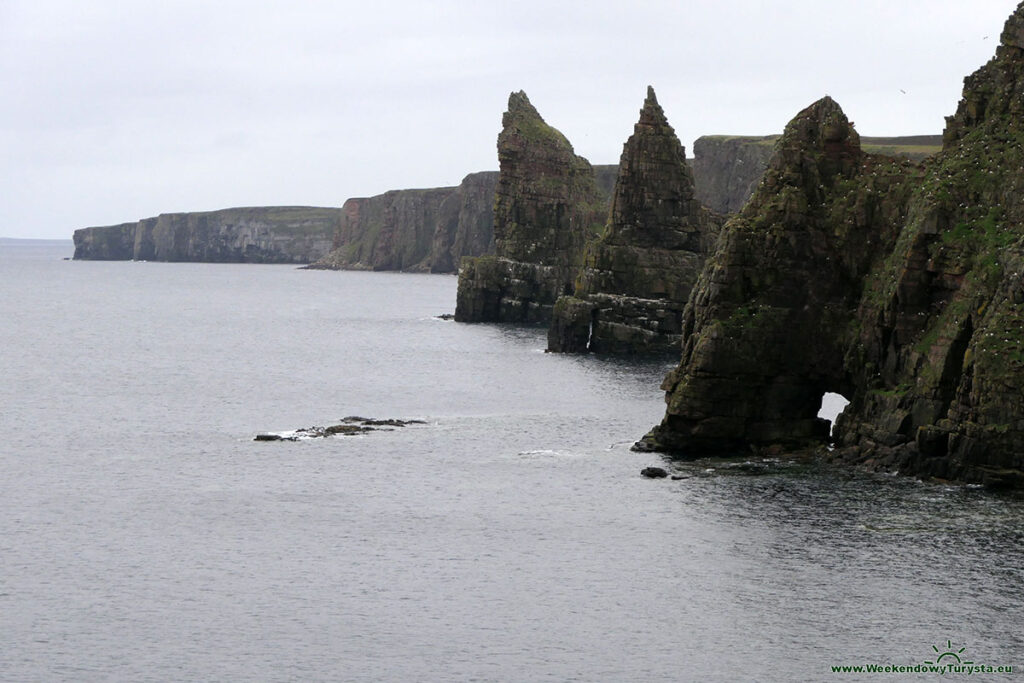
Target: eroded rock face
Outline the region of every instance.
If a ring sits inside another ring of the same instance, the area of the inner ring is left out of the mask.
[[[751,196],[760,182],[771,158],[780,135],[749,136],[710,135],[695,139],[692,167],[694,173],[696,195],[703,205],[713,210],[724,213],[737,213]],[[866,152],[921,162],[941,151],[942,135],[917,135],[894,137],[861,137],[861,149]]]
[[[827,96],[799,114],[786,128],[762,183],[749,202],[724,228],[716,252],[707,262],[687,306],[683,322],[685,339],[681,365],[665,380],[668,408],[663,423],[644,439],[646,447],[697,456],[743,449],[749,444],[782,444],[793,448],[821,442],[828,436],[828,423],[815,418],[824,391],[848,392],[842,360],[848,320],[856,311],[860,280],[866,276],[879,249],[890,249],[898,233],[912,165],[862,153],[858,136],[837,104]]]
[[[556,303],[547,349],[562,352],[590,351],[619,353],[669,351],[679,347],[682,311],[705,258],[715,243],[721,219],[702,207],[694,196],[694,183],[683,148],[650,86],[633,134],[624,144],[608,222],[602,236],[588,243],[573,297],[564,297]]]
[[[75,259],[98,260],[132,260],[276,263],[309,263],[329,252],[340,211],[335,208],[305,207],[256,207],[228,209],[208,212],[163,214],[157,217],[115,226],[79,229],[74,232]]]
[[[493,219],[494,193],[498,175],[495,171],[469,174],[459,186],[429,189],[394,190],[374,197],[348,199],[343,206],[331,252],[313,264],[312,268],[360,270],[392,270],[422,272],[454,272],[462,256],[476,256],[494,252]]]
[[[685,311],[683,361],[664,383],[668,404],[664,420],[638,446],[693,456],[775,445],[793,448],[825,443],[828,426],[814,418],[824,391],[836,391],[852,399],[836,425],[836,459],[907,473],[1014,487],[1024,487],[1024,145],[1024,50],[1016,39],[1024,18],[1023,3],[1009,20],[995,58],[967,79],[957,114],[948,119],[944,149],[924,167],[865,154],[839,106],[826,97],[797,116],[787,128],[761,186],[746,207],[725,226],[717,251],[705,266]]]
[[[544,122],[523,91],[511,94],[498,141],[499,175],[494,204],[495,256],[479,262],[464,259],[460,271],[455,320],[466,322],[548,322],[556,297],[572,291],[573,279],[580,265],[584,243],[603,223],[607,206],[596,184],[594,171],[589,162],[574,153],[571,145],[561,133]]]
[[[432,245],[430,268],[431,272],[455,273],[464,257],[489,254],[494,252],[494,195],[498,177],[498,172],[480,172],[467,175],[458,188],[457,193],[448,201],[455,205],[449,210],[457,210],[455,221],[439,222]]]
[[[851,405],[838,422],[839,457],[880,467],[896,468],[923,475],[982,482],[995,486],[1024,487],[1024,237],[1024,44],[1020,37],[1024,20],[1024,3],[1009,18],[994,59],[966,79],[963,96],[955,115],[948,118],[943,151],[933,160],[909,202],[906,222],[895,249],[867,285],[858,315],[861,331],[847,352],[847,363],[858,384]]]
[[[733,213],[739,211],[753,193],[761,179],[772,156],[774,145],[779,136],[734,136],[716,135],[697,138],[694,142],[692,167],[695,180],[695,194],[707,208],[723,213]]]

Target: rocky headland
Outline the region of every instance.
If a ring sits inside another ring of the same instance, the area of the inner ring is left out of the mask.
[[[681,340],[681,313],[706,257],[715,244],[722,217],[702,207],[695,197],[693,180],[684,149],[657,101],[653,88],[649,88],[636,126],[623,148],[608,221],[601,235],[586,245],[573,296],[562,296],[556,302],[548,337],[548,350],[562,352],[667,352],[677,349]]]
[[[255,207],[227,209],[207,212],[171,213],[120,225],[79,229],[73,235],[75,247],[74,259],[95,260],[134,260],[273,263],[311,263],[329,251],[340,216],[338,208],[304,207]]]
[[[547,323],[557,297],[573,291],[574,279],[581,265],[584,243],[599,232],[607,213],[607,200],[598,187],[595,171],[587,160],[576,155],[566,137],[545,122],[523,91],[511,93],[498,140],[499,174],[494,203],[495,255],[463,260],[460,268],[455,317],[462,322]]]
[[[1024,486],[1024,2],[1007,21],[995,58],[968,78],[956,114],[948,118],[941,151],[923,165],[868,153],[838,104],[826,97],[796,115],[776,145],[766,174],[750,201],[724,226],[717,248],[703,269],[684,312],[682,362],[665,380],[667,407],[663,421],[635,447],[691,457],[822,447],[829,439],[828,423],[815,417],[824,392],[834,391],[852,400],[837,422],[831,458],[877,469],[1005,487]]]

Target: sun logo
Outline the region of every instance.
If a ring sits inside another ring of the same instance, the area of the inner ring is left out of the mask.
[[[958,650],[954,651],[952,642],[947,639],[946,650],[940,652],[939,648],[933,645],[932,648],[938,655],[934,661],[926,661],[925,664],[934,665],[941,664],[944,658],[954,658],[956,664],[973,665],[973,661],[963,661],[960,656],[964,652],[966,648],[962,647]]]

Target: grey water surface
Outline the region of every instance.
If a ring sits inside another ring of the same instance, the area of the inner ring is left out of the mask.
[[[664,403],[658,385],[672,363],[544,354],[544,330],[439,321],[454,308],[456,278],[438,275],[303,271],[289,266],[65,261],[71,244],[0,243],[0,681],[785,681],[878,679],[831,672],[836,665],[920,665],[951,649],[978,665],[1024,665],[1024,503],[972,488],[865,474],[812,463],[676,462],[628,450],[661,417]],[[253,442],[255,433],[330,424],[347,415],[424,420],[426,424],[350,436],[292,442]],[[647,465],[665,466],[684,479],[646,480],[638,472]],[[1014,676],[984,674],[974,680],[1005,680]]]

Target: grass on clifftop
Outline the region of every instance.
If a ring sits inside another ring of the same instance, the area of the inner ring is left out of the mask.
[[[868,153],[879,154],[896,157],[903,157],[915,161],[919,161],[938,153],[942,148],[941,136],[924,136],[886,137],[861,137],[862,150]],[[700,139],[721,143],[733,142],[761,147],[772,147],[781,135],[757,136],[727,135],[704,135]]]

